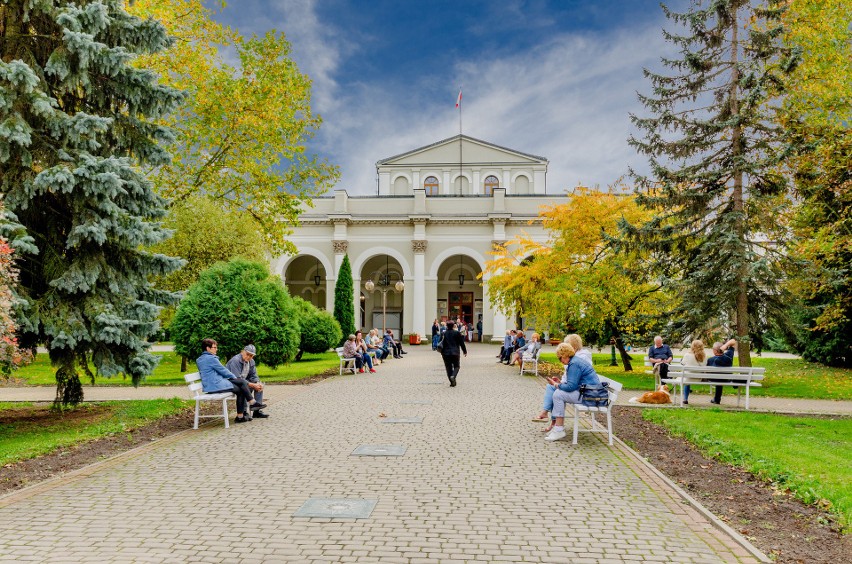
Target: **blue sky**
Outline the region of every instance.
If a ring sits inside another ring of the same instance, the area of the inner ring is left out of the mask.
[[[657,0],[540,1],[484,0],[233,0],[216,17],[247,35],[275,29],[283,31],[292,45],[294,59],[313,81],[313,108],[325,121],[311,149],[341,167],[342,177],[337,187],[356,195],[375,193],[375,161],[458,134],[458,115],[455,104],[459,86],[463,91],[463,132],[467,135],[549,159],[548,192],[558,192],[582,184],[606,186],[625,173],[629,165],[644,171],[647,162],[628,147],[629,112],[643,113],[634,93],[649,90],[641,68],[659,68],[659,57],[672,49],[662,41],[663,16]],[[681,8],[686,0],[676,0],[668,5]]]

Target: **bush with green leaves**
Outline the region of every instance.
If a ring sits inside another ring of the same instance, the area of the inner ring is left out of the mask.
[[[336,346],[342,340],[342,332],[339,324],[329,312],[319,309],[302,298],[294,297],[294,302],[299,312],[301,332],[300,350],[295,360],[300,360],[303,353],[322,353]]]
[[[343,259],[335,287],[334,302],[334,317],[338,322],[343,333],[338,346],[342,346],[344,337],[355,332],[354,311],[353,297],[354,295],[354,285],[350,262],[346,254]]]
[[[256,362],[274,367],[291,361],[298,351],[300,342],[300,326],[298,310],[280,279],[271,276],[266,265],[241,259],[234,259],[226,263],[218,263],[200,275],[198,282],[192,285],[179,305],[170,329],[176,352],[191,359],[197,358],[201,353],[201,339],[212,338],[219,343],[218,355],[224,361],[240,351],[247,344],[254,344],[257,349]]]

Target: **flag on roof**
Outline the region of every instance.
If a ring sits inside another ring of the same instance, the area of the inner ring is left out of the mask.
[[[458,108],[459,108],[462,100],[462,92],[460,88],[458,95],[457,101],[455,107]]]

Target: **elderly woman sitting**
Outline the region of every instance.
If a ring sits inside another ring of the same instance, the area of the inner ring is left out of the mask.
[[[534,358],[537,353],[541,348],[541,345],[538,333],[533,333],[529,341],[522,347],[516,350],[512,355],[510,365],[520,364],[522,358],[527,358],[528,360]]]
[[[591,364],[583,361],[575,360],[575,350],[569,343],[560,343],[556,350],[557,357],[566,368],[561,380],[554,378],[548,378],[549,382],[556,387],[553,397],[553,408],[551,413],[555,420],[552,430],[546,435],[545,440],[550,441],[555,441],[565,437],[564,425],[565,407],[566,403],[580,404],[580,387],[584,385],[593,386],[600,386],[601,383]]]

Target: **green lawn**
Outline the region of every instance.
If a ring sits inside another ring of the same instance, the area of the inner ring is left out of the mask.
[[[338,366],[339,361],[336,352],[317,354],[305,354],[301,360],[287,365],[281,365],[274,369],[263,365],[258,366],[258,372],[262,381],[270,383],[298,380],[319,374]],[[180,368],[181,361],[179,356],[172,352],[152,353],[162,358],[154,371],[141,385],[156,386],[185,384]],[[25,385],[42,386],[55,386],[55,370],[50,365],[47,354],[40,354],[33,363],[15,372],[12,377],[19,380]],[[117,376],[112,378],[96,377],[95,386],[110,386],[131,385],[130,379]],[[187,366],[189,372],[196,371],[195,362],[190,360]],[[90,381],[83,379],[84,386],[90,385]]]
[[[823,419],[748,412],[730,412],[714,410],[643,410],[643,418],[666,426],[673,434],[686,438],[707,454],[728,463],[742,467],[763,478],[776,483],[782,490],[788,488],[806,503],[820,503],[835,512],[848,533],[852,520],[852,418]]]
[[[149,422],[189,408],[190,402],[175,398],[166,400],[115,401],[83,404],[75,408],[60,412],[51,411],[49,405],[22,403],[0,403],[0,466],[49,453],[59,448],[66,447],[110,435],[126,433]]]
[[[828,367],[798,359],[780,359],[753,357],[753,365],[767,368],[762,388],[751,388],[750,395],[757,396],[846,400],[852,400],[852,370]],[[593,355],[596,371],[623,384],[626,389],[649,390],[653,388],[653,376],[644,374],[643,356],[634,353],[633,372],[624,372],[621,365],[614,367],[609,366],[611,359],[611,354],[597,354]],[[541,353],[541,360],[554,364],[558,363],[554,352]],[[707,387],[697,387],[697,391],[712,389]],[[725,388],[725,394],[732,393],[732,388]]]

